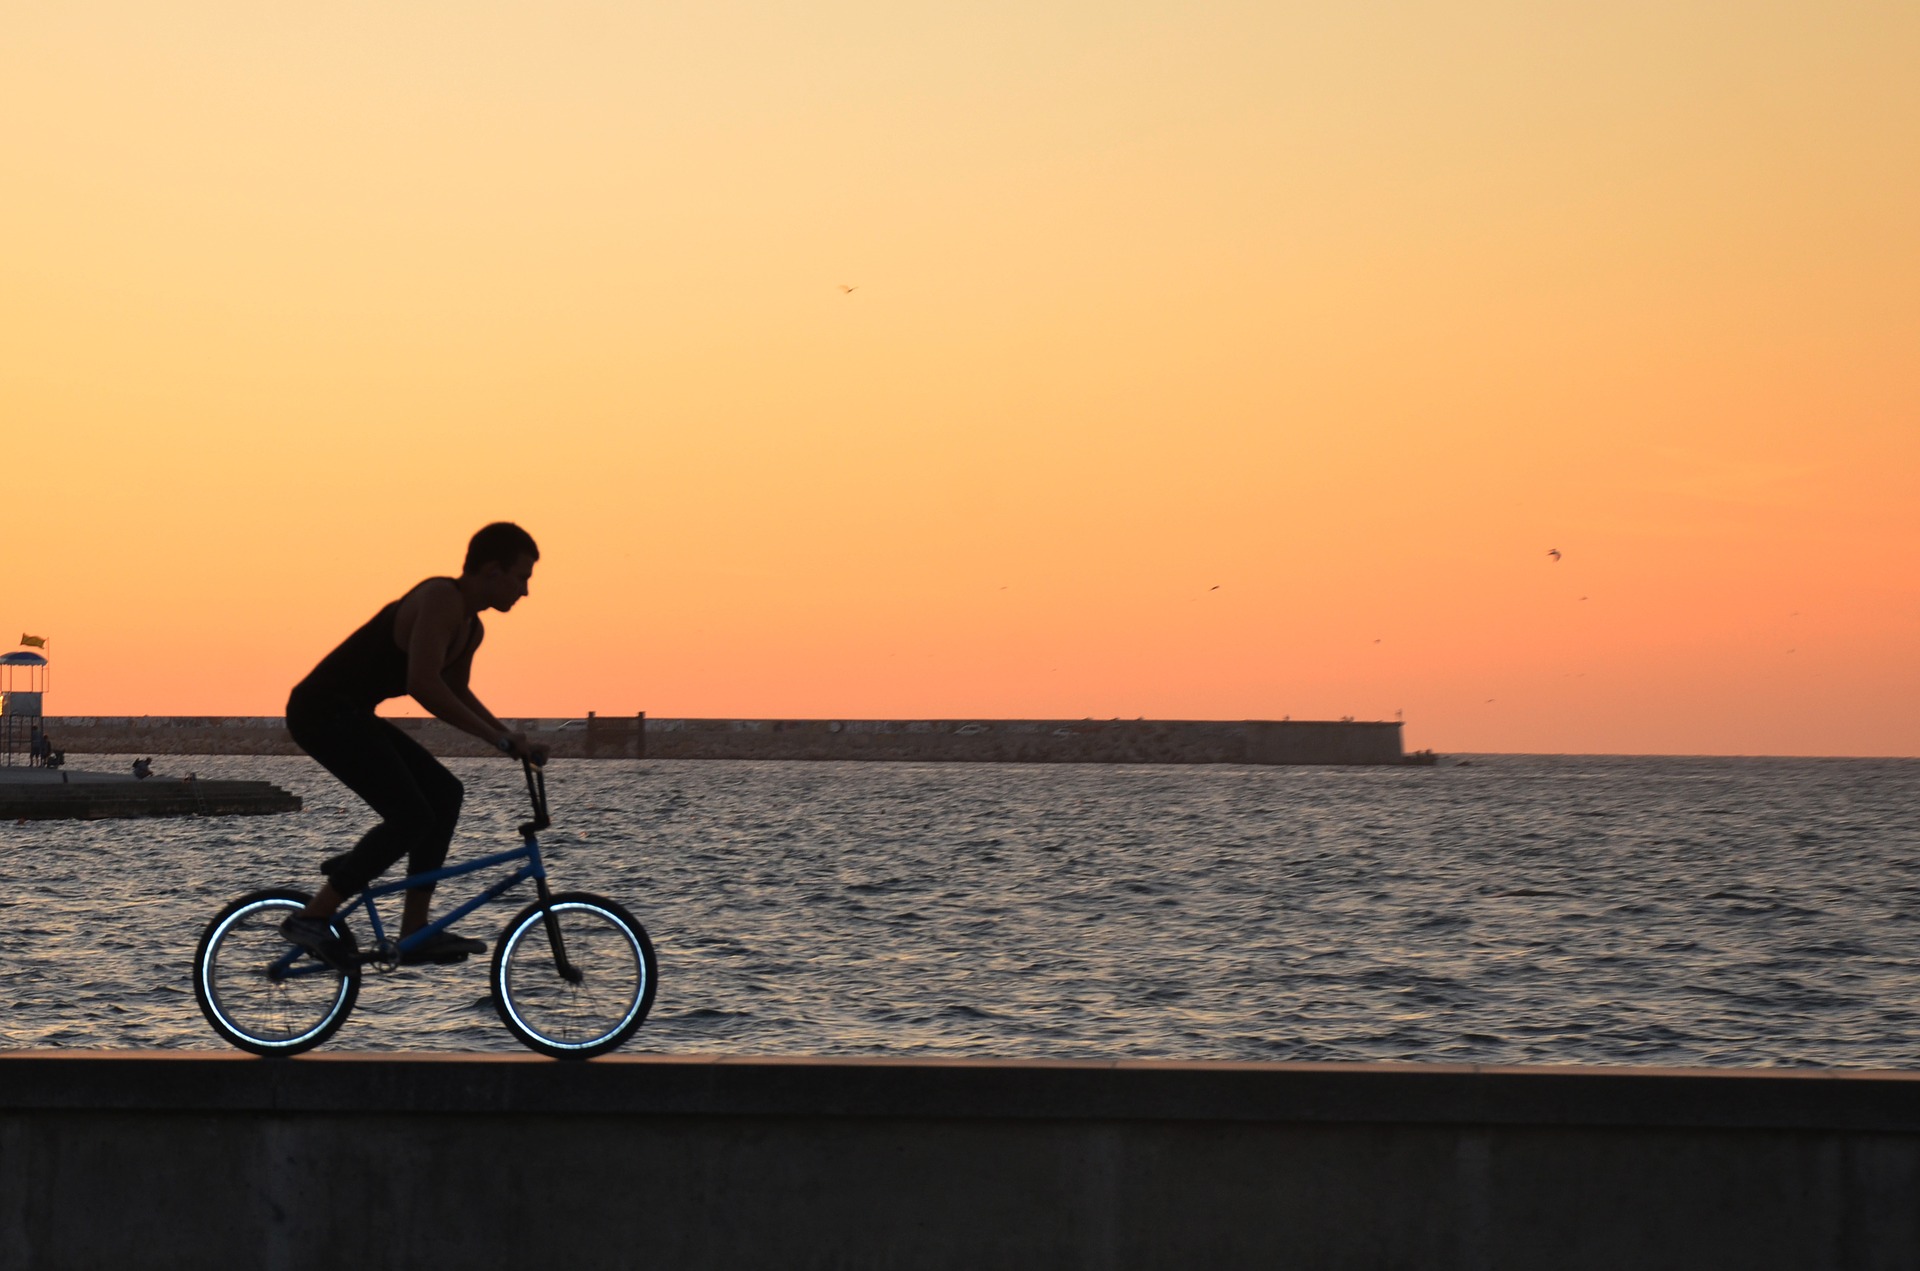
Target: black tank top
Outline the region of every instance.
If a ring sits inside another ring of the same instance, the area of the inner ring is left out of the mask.
[[[294,688],[294,696],[319,705],[315,699],[325,699],[329,705],[372,711],[379,703],[407,693],[407,652],[398,645],[395,628],[397,612],[403,601],[429,582],[454,580],[437,578],[424,580],[398,599],[387,604],[331,652]],[[449,662],[449,666],[472,654],[483,634],[479,618],[472,619],[473,632],[464,650]]]

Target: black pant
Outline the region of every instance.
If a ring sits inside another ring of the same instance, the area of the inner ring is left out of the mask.
[[[463,802],[464,785],[422,747],[394,725],[367,712],[309,701],[297,692],[288,704],[287,726],[295,742],[339,780],[366,801],[382,819],[350,852],[326,860],[320,868],[343,898],[355,895],[405,854],[413,875],[439,868],[445,861]]]

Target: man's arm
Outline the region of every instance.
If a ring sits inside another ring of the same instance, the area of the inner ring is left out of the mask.
[[[537,764],[544,764],[550,752],[548,744],[531,742],[524,732],[511,730],[490,713],[466,685],[463,680],[454,690],[469,707],[483,718],[491,722],[512,744],[508,752],[517,757],[529,757]]]
[[[473,647],[456,663],[448,667],[443,677],[448,686],[461,701],[480,718],[501,733],[509,731],[504,724],[485,707],[471,690],[470,681],[474,654],[480,642],[476,640]]]
[[[454,689],[455,693],[467,707],[496,730],[496,735],[507,733],[511,731],[479,701],[469,688],[462,686]]]
[[[491,739],[497,745],[497,738],[505,737],[510,743],[508,753],[521,757],[531,758],[536,764],[544,764],[550,749],[544,744],[531,743],[523,732],[510,730],[484,706],[472,691],[470,684],[473,659],[484,633],[483,626],[478,637],[456,663],[448,667],[441,679],[465,706],[494,730]],[[460,630],[456,625],[455,638]]]
[[[549,749],[545,744],[530,743],[524,733],[510,730],[481,703],[470,687],[470,680],[473,657],[479,643],[476,639],[474,646],[454,665],[448,668],[445,678],[453,692],[477,715],[492,724],[497,731],[496,735],[505,735],[513,743],[510,753],[531,758],[537,763],[545,763]]]
[[[462,662],[462,680],[457,690],[442,673],[454,642],[460,635],[466,616],[457,591],[450,587],[424,588],[414,599],[417,603],[407,642],[407,692],[423,707],[442,720],[493,745],[514,740],[502,724],[480,705],[465,687],[465,672],[470,669],[470,658]]]

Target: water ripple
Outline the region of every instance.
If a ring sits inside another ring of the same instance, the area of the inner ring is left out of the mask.
[[[661,998],[631,1049],[688,1052],[1909,1067],[1920,1022],[1920,763],[1909,761],[1485,757],[1465,768],[1367,769],[557,761],[550,780],[558,825],[545,842],[557,884],[620,898],[650,927],[663,961]],[[5,939],[0,952],[0,1046],[203,1048],[218,1044],[194,1007],[187,964],[202,925],[227,898],[258,886],[313,883],[318,862],[352,840],[367,818],[351,796],[305,759],[195,758],[195,770],[273,781],[305,795],[309,812],[285,817],[0,825]],[[359,1049],[514,1050],[487,1006],[485,963],[371,975],[337,1046]],[[451,761],[469,795],[456,857],[506,845],[523,813],[514,769],[494,760]],[[489,935],[486,912],[464,924]]]

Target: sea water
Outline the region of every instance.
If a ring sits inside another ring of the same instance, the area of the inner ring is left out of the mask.
[[[541,838],[556,888],[593,890],[623,902],[651,931],[662,969],[654,1012],[626,1049],[672,1053],[1914,1067],[1920,1052],[1920,761],[1482,756],[1426,769],[556,760],[549,771],[554,828]],[[306,811],[282,816],[0,824],[0,1047],[219,1048],[193,1001],[189,965],[201,928],[226,900],[259,886],[316,884],[318,862],[350,845],[372,818],[356,798],[305,758],[175,757],[156,760],[159,773],[270,780],[304,796]],[[517,1050],[487,1002],[487,960],[369,975],[336,1050]],[[517,766],[501,760],[450,760],[468,795],[454,859],[511,847],[527,806]],[[524,898],[464,920],[464,932],[490,938]],[[124,768],[126,760],[89,757],[75,766]]]

